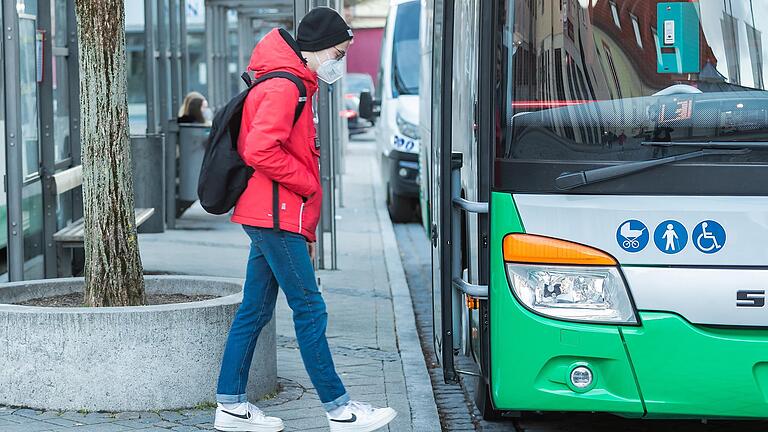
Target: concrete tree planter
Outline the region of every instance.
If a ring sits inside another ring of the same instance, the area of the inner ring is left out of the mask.
[[[226,337],[234,315],[242,299],[241,281],[231,279],[170,276],[147,276],[146,294],[154,293],[221,296],[211,300],[166,305],[110,308],[57,308],[10,305],[9,303],[82,291],[84,282],[81,278],[59,279],[0,284],[0,404],[41,409],[107,411],[144,411],[193,407],[202,403],[214,402],[217,378]],[[247,393],[253,401],[277,389],[275,324],[273,319],[260,336],[252,365]]]

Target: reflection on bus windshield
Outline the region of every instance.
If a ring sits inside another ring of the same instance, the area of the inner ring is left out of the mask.
[[[622,161],[641,160],[682,153],[691,149],[642,145],[651,142],[688,141],[761,141],[768,137],[768,94],[765,90],[763,39],[768,29],[768,11],[757,0],[678,2],[650,1],[646,0],[520,1],[505,1],[504,31],[497,41],[497,52],[501,52],[498,114],[505,127],[500,130],[498,155],[504,158],[585,161]],[[742,156],[722,157],[721,161],[768,162],[768,151],[758,150]]]

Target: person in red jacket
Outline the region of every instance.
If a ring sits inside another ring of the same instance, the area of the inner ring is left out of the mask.
[[[285,428],[281,419],[268,416],[247,401],[246,388],[251,361],[260,331],[272,319],[278,290],[281,286],[292,310],[298,345],[308,374],[324,407],[331,431],[373,431],[385,426],[398,414],[392,408],[377,408],[351,400],[336,371],[326,337],[327,311],[317,285],[313,265],[315,232],[320,215],[322,193],[319,178],[319,157],[311,102],[307,104],[294,124],[295,113],[299,99],[299,90],[291,80],[275,77],[261,83],[251,90],[244,104],[237,149],[245,163],[254,168],[254,173],[235,207],[231,221],[242,225],[251,242],[242,302],[234,319],[226,344],[216,392],[217,405],[214,428],[226,431],[278,432]],[[273,29],[254,48],[249,67],[257,77],[276,71],[288,72],[303,80],[309,100],[317,89],[317,78],[331,84],[341,78],[345,69],[342,60],[353,37],[352,31],[340,15],[330,8],[315,8],[299,24],[296,41],[283,29]],[[273,183],[277,183],[278,218],[274,218]]]

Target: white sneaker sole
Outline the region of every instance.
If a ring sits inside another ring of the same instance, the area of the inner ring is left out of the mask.
[[[360,425],[337,423],[332,423],[330,428],[331,432],[372,432],[377,430],[387,425],[396,418],[397,412],[393,410],[389,416],[384,417],[375,423],[362,427]]]
[[[214,425],[214,429],[218,431],[229,432],[280,432],[284,430],[284,426],[269,426],[247,425],[236,425],[226,426]]]

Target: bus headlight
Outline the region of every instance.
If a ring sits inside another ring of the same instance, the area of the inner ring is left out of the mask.
[[[599,249],[569,241],[536,235],[514,233],[506,236],[503,241],[503,250],[508,280],[517,300],[528,309],[540,315],[563,320],[598,323],[627,324],[637,324],[637,318],[628,289],[621,275],[616,259]]]
[[[398,113],[396,118],[396,122],[399,130],[405,136],[415,140],[420,140],[420,133],[418,125],[416,125],[406,120]]]
[[[508,263],[507,270],[511,285],[517,297],[525,306],[542,315],[560,319],[580,321],[633,324],[637,322],[624,282],[617,268],[607,267],[545,266]]]

